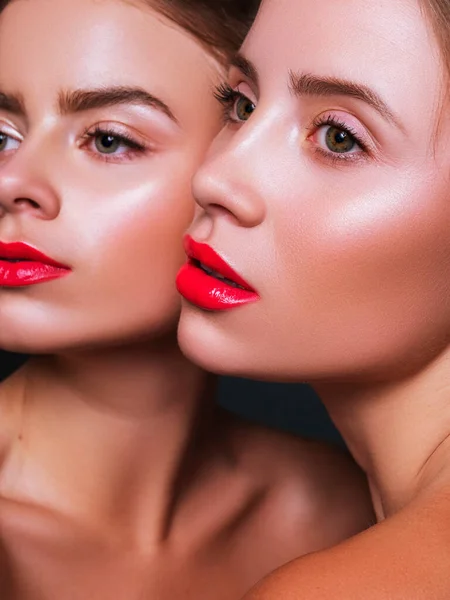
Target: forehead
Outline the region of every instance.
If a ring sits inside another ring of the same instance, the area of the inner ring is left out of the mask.
[[[142,2],[115,0],[15,0],[0,14],[0,85],[9,91],[32,97],[36,92],[54,94],[57,89],[97,88],[101,86],[141,86],[164,99],[167,104],[177,106],[183,99],[181,111],[189,104],[190,95],[204,93],[210,87],[217,68],[211,58],[196,40]]]
[[[417,0],[379,0],[372,2],[353,0],[264,0],[256,22],[243,47],[243,51],[248,58],[255,62],[262,75],[273,82],[285,82],[289,71],[297,71],[352,80],[370,86],[393,105],[394,110],[416,117],[418,109],[438,105],[441,96],[442,69],[439,50],[431,29]]]

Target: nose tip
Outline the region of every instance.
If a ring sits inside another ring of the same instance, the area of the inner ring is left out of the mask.
[[[194,196],[197,202],[205,212],[213,216],[225,215],[234,218],[241,227],[257,227],[264,219],[266,213],[264,201],[251,184],[251,180],[242,180],[237,178],[236,173],[226,168],[219,163],[206,163],[197,173],[194,178],[193,185]]]
[[[14,165],[5,165],[0,171],[0,217],[4,217],[8,214],[22,214],[27,213],[35,217],[43,219],[53,219],[59,214],[60,208],[60,204],[59,199],[49,180],[43,175],[31,170],[29,167],[21,162]]]

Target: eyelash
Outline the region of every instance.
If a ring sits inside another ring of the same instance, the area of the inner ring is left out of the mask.
[[[6,131],[0,126],[0,139],[2,138],[8,140],[13,143],[17,143],[20,146],[22,140],[18,139],[19,138]],[[3,159],[5,154],[8,155],[12,153],[13,152],[17,151],[18,147],[14,149],[4,150],[1,151],[2,157]]]
[[[321,115],[314,119],[309,129],[311,135],[323,127],[329,126],[343,131],[352,137],[361,149],[361,153],[346,153],[340,154],[325,150],[317,145],[314,149],[314,152],[318,153],[324,158],[334,164],[341,164],[345,161],[350,162],[355,162],[367,158],[370,153],[370,149],[365,140],[363,140],[359,133],[341,119],[335,115],[329,114],[325,116]]]
[[[238,91],[232,88],[229,84],[224,82],[218,85],[215,90],[214,96],[219,101],[223,108],[223,119],[225,124],[230,123],[241,123],[246,122],[232,117],[232,110],[235,106],[237,100],[242,99],[247,99],[250,101],[247,97]]]
[[[341,164],[345,161],[350,162],[355,162],[367,158],[370,153],[370,149],[368,145],[356,131],[341,119],[334,115],[328,115],[324,117],[323,115],[316,117],[308,129],[311,135],[322,127],[328,126],[337,128],[343,131],[352,137],[361,149],[361,153],[348,153],[340,154],[326,151],[318,146],[314,147],[314,152],[318,153],[323,158],[334,164]],[[243,99],[251,101],[242,93],[234,89],[227,83],[223,83],[216,87],[215,94],[216,99],[223,105],[224,124],[231,123],[243,123],[246,121],[233,117],[233,110],[238,99]]]
[[[108,153],[103,154],[98,151],[88,150],[96,159],[109,163],[114,162],[116,163],[130,160],[134,157],[147,154],[148,148],[138,142],[131,136],[123,132],[119,132],[114,129],[115,128],[98,125],[97,124],[93,130],[86,130],[81,139],[85,140],[81,147],[83,147],[90,143],[94,142],[97,137],[110,136],[119,142],[121,146],[128,148],[128,151],[120,154],[115,153],[107,154]]]

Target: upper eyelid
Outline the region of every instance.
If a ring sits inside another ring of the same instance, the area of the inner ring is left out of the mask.
[[[312,120],[311,126],[318,125],[319,120],[323,120],[322,126],[326,125],[328,120],[334,121],[336,125],[341,127],[353,136],[360,144],[364,144],[368,150],[373,150],[379,147],[379,144],[371,131],[357,116],[347,112],[342,109],[327,109],[329,110],[323,111]],[[358,126],[357,128],[350,122],[346,122],[346,117],[357,122]]]
[[[249,78],[236,66],[232,65],[228,73],[227,82],[233,89],[236,89],[239,85],[243,84],[247,85],[250,89],[255,98],[259,101],[259,87],[257,83],[250,78]],[[243,95],[247,97],[244,93]]]
[[[94,124],[84,129],[87,132],[96,131],[105,132],[109,132],[113,133],[118,136],[123,135],[124,133],[134,129],[127,125],[115,122],[107,121],[102,121],[94,123]],[[140,137],[137,132],[132,134]]]
[[[353,127],[337,119],[333,119],[333,117],[323,119],[323,121],[314,120],[313,127],[317,130],[326,127],[334,127],[337,129],[341,129],[346,132],[353,137],[358,141],[361,140],[361,144],[363,142],[361,139],[363,136],[359,132],[355,131]]]
[[[133,141],[137,144],[144,146],[150,146],[151,142],[147,137],[140,133],[134,128],[123,124],[110,122],[99,122],[85,129],[85,130],[82,136],[101,134],[110,134],[125,141]]]
[[[18,141],[23,141],[24,138],[23,135],[18,132],[16,128],[9,124],[4,122],[0,122],[0,133],[1,133],[17,140]]]
[[[248,82],[244,81],[242,81],[233,88],[239,96],[247,99],[251,102],[256,105],[259,101],[258,97],[253,90],[251,86]],[[251,95],[244,93],[242,90],[238,89],[240,85],[242,85],[243,84],[247,85],[252,93]]]

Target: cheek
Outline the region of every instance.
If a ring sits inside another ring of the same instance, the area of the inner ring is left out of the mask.
[[[105,251],[101,254],[103,267],[108,264],[116,271],[121,270],[130,277],[144,269],[150,279],[173,277],[184,256],[182,245],[182,235],[189,225],[194,215],[194,202],[191,196],[189,186],[179,182],[178,185],[148,186],[129,196],[126,210],[119,206],[117,211],[111,210],[108,226],[102,231],[102,238],[105,242]],[[129,265],[134,265],[130,272]]]
[[[425,271],[439,273],[446,264],[441,261],[448,256],[449,246],[447,235],[450,209],[445,185],[432,189],[421,182],[430,179],[430,174],[414,174],[388,173],[383,177],[383,173],[371,172],[371,183],[362,178],[349,179],[350,185],[335,185],[316,191],[303,186],[303,195],[294,199],[274,216],[277,248],[284,248],[286,255],[285,268],[296,281],[308,274],[310,278],[349,285],[354,274],[356,282],[380,277],[384,279],[392,274],[408,273],[412,282]]]
[[[73,302],[81,296],[89,296],[90,303],[86,310],[92,313],[98,308],[108,306],[120,313],[131,303],[151,312],[154,305],[161,303],[172,304],[178,301],[174,283],[177,271],[185,259],[182,244],[182,235],[189,225],[194,213],[194,202],[191,195],[189,175],[175,178],[162,177],[127,190],[124,185],[112,193],[93,198],[91,203],[74,203],[62,216],[67,224],[65,229],[71,242],[68,246],[68,254],[74,249],[74,275],[71,287],[73,294]]]
[[[0,297],[0,312],[10,327],[0,333],[0,344],[17,351],[58,351],[58,349],[120,342],[175,329],[180,307],[180,301],[175,285],[176,273],[185,259],[182,243],[182,234],[189,224],[194,212],[194,203],[190,193],[189,177],[165,184],[155,182],[133,189],[123,189],[102,195],[66,194],[64,206],[55,224],[52,245],[73,269],[72,275],[53,284],[38,286],[19,299]]]
[[[371,355],[383,348],[388,352],[427,343],[427,339],[446,336],[450,326],[450,306],[448,291],[450,284],[450,244],[448,233],[450,206],[445,184],[434,188],[421,182],[430,180],[429,173],[401,178],[401,173],[395,177],[378,175],[377,186],[368,186],[355,180],[351,188],[336,186],[325,191],[322,196],[305,192],[301,204],[277,217],[275,226],[280,286],[290,292],[283,297],[285,305],[279,315],[295,315],[306,347],[336,347],[342,358],[344,346],[352,353],[366,351]],[[289,336],[289,326],[284,330]]]

